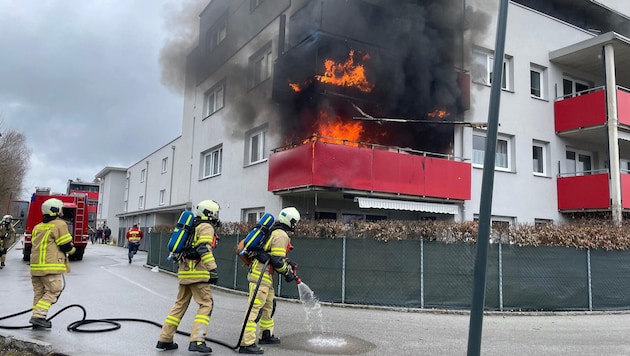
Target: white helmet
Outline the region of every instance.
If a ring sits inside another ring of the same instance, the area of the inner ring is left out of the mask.
[[[11,222],[13,218],[11,215],[4,215],[2,219],[5,222]]]
[[[59,215],[62,211],[63,206],[63,202],[60,200],[56,198],[50,198],[43,203],[41,208],[43,214],[52,216]]]
[[[203,218],[201,219],[207,218],[211,220],[217,220],[219,217],[219,213],[220,207],[218,203],[212,200],[205,200],[200,202],[194,207],[194,211],[197,216]]]
[[[283,224],[289,226],[292,232],[294,230],[296,225],[300,220],[300,214],[298,210],[294,207],[288,207],[281,210],[279,214],[278,221]]]

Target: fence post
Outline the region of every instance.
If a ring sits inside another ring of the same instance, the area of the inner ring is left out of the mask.
[[[420,239],[420,307],[424,309],[424,246],[423,239]]]
[[[499,271],[498,269],[499,287],[499,307],[500,311],[503,311],[503,286],[502,282],[503,282],[502,274],[503,270],[502,265],[502,244],[499,240],[498,249],[498,265]]]
[[[238,262],[239,258],[235,253],[234,256],[234,265],[233,284],[233,289],[236,290],[237,290],[237,284],[238,266]],[[236,236],[236,240],[234,246],[237,246],[239,242],[239,235],[237,232]]]
[[[590,248],[588,248],[587,251],[587,275],[588,291],[588,295],[589,311],[593,311],[592,298],[592,284],[591,263],[591,259]]]
[[[342,278],[341,285],[341,303],[344,304],[345,302],[345,287],[346,283],[345,279],[346,275],[346,239],[345,235],[342,239],[342,261],[341,280]]]

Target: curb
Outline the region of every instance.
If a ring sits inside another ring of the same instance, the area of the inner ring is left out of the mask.
[[[30,351],[35,353],[39,355],[48,355],[53,352],[53,348],[51,344],[34,339],[26,337],[18,337],[11,335],[7,335],[0,333],[0,342],[5,348],[10,347],[21,350]]]

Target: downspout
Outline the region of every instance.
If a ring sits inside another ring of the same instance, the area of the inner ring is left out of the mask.
[[[171,146],[172,150],[172,155],[171,170],[169,188],[169,206],[173,205],[172,204],[172,192],[173,182],[174,164],[175,152],[176,146],[174,145]]]
[[[611,208],[613,223],[617,227],[621,226],[622,216],[620,170],[618,126],[618,119],[615,70],[614,48],[612,44],[606,44],[603,48],[603,54],[605,70],[606,94],[607,120],[609,157],[609,166],[610,182]]]
[[[146,165],[145,182],[144,197],[143,205],[142,209],[144,210],[146,209],[147,201],[147,188],[148,184],[149,168],[149,161],[147,160],[145,161]]]

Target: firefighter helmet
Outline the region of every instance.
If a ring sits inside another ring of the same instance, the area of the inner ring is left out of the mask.
[[[63,205],[62,201],[56,198],[50,198],[43,203],[41,208],[44,215],[49,215],[53,216],[58,215],[62,212]]]
[[[197,216],[203,218],[201,219],[207,218],[211,220],[217,220],[219,217],[219,213],[220,207],[218,203],[212,200],[205,200],[200,202],[195,206],[194,211]]]
[[[278,221],[283,224],[289,226],[292,232],[300,219],[300,214],[298,210],[294,207],[288,207],[281,210],[279,214]]]
[[[2,221],[9,223],[12,221],[13,217],[10,215],[4,215],[2,219]]]

